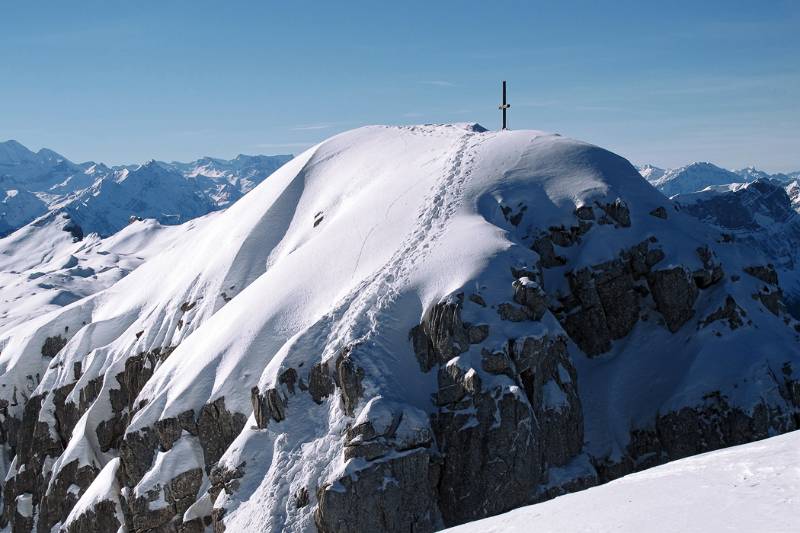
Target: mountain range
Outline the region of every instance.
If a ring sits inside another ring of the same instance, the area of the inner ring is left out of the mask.
[[[680,182],[698,188],[670,199],[648,183],[626,159],[594,145],[541,131],[488,131],[476,124],[364,127],[337,135],[297,156],[226,208],[168,228],[155,221],[136,221],[107,237],[86,232],[100,224],[79,209],[70,211],[34,190],[51,211],[6,237],[0,245],[7,253],[3,295],[16,295],[21,306],[41,279],[48,299],[59,286],[75,286],[63,304],[36,302],[15,316],[7,303],[7,326],[0,328],[0,463],[4,471],[1,525],[17,531],[284,531],[291,532],[432,531],[480,519],[610,481],[666,462],[795,430],[800,422],[800,325],[785,302],[784,270],[771,248],[753,246],[746,237],[787,227],[796,218],[787,187],[772,179],[732,186],[717,179],[707,165]],[[171,172],[191,184],[190,170],[155,163],[116,170],[106,184],[75,187],[107,198],[113,212],[123,210],[114,198],[153,186]],[[37,179],[53,190],[86,182],[77,174]],[[163,212],[159,198],[142,195],[145,203]],[[84,195],[87,213],[103,212]]]
[[[670,196],[694,192],[710,186],[725,185],[733,183],[746,183],[761,179],[771,179],[776,180],[787,185],[800,179],[800,171],[785,173],[770,174],[754,167],[749,167],[731,171],[707,162],[696,162],[682,167],[671,169],[663,169],[650,164],[643,165],[638,167],[639,172],[644,178],[665,195]]]
[[[0,236],[8,234],[50,211],[66,212],[85,234],[96,233],[105,237],[119,231],[132,219],[154,218],[162,224],[178,224],[231,204],[290,159],[289,155],[265,156],[240,155],[230,161],[205,157],[190,163],[151,161],[143,165],[125,165],[112,167],[92,162],[76,164],[48,148],[33,152],[14,140],[0,143],[0,190],[3,195],[0,217]]]

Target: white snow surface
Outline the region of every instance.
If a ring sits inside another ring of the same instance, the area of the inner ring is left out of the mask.
[[[621,532],[682,533],[732,532],[788,533],[797,531],[800,512],[800,432],[796,431],[764,440],[683,459],[624,477],[607,484],[446,530],[452,533],[590,533]]]
[[[651,187],[626,160],[593,145],[538,131],[487,132],[473,124],[396,127],[373,126],[342,133],[304,152],[223,212],[180,226],[176,237],[129,274],[106,289],[0,332],[0,398],[9,400],[8,412],[20,417],[23,404],[11,394],[39,394],[76,382],[75,362],[83,369],[67,401],[75,401],[89,380],[104,376],[102,392],[83,417],[56,469],[70,458],[105,466],[113,457],[98,450],[93,428],[110,414],[108,395],[129,357],[155,348],[176,347],[140,392],[129,433],[224,397],[226,409],[251,415],[250,388],[275,386],[278,374],[290,366],[305,373],[313,364],[335,358],[346,346],[364,372],[365,398],[355,415],[385,420],[388,413],[403,409],[411,426],[420,426],[431,409],[430,393],[435,387],[435,372],[422,375],[407,336],[432,304],[465,289],[509,295],[511,266],[534,265],[539,257],[518,239],[526,231],[574,223],[576,207],[623,198],[630,208],[631,229],[596,224],[580,246],[560,249],[570,268],[598,264],[655,234],[666,256],[658,268],[680,265],[701,268],[696,248],[710,242],[729,274],[755,259],[749,249],[713,245],[718,232],[675,210],[671,202]],[[579,376],[586,429],[586,449],[600,457],[624,450],[631,428],[674,406],[701,400],[704,393],[717,389],[746,410],[761,401],[783,402],[775,387],[762,387],[797,343],[781,320],[763,311],[751,297],[759,282],[745,276],[736,285],[726,282],[708,290],[697,304],[696,318],[673,336],[652,316],[601,358],[589,359],[569,345]],[[226,508],[225,521],[230,531],[313,531],[313,505],[297,509],[289,497],[302,487],[314,495],[317,485],[359,465],[343,462],[341,434],[349,420],[336,397],[318,407],[306,393],[291,397],[285,421],[255,430],[252,417],[219,462],[231,468],[246,462],[246,472],[234,496],[221,492],[214,506]],[[697,331],[697,321],[721,305],[728,292],[747,307],[758,334],[745,327],[717,338],[712,329]],[[496,310],[486,309],[464,319],[473,323],[495,321],[488,342],[563,331],[549,312],[539,323],[497,322]],[[40,355],[44,339],[57,333],[70,340],[50,362]],[[177,462],[164,458],[154,464],[146,479],[168,482]],[[554,292],[567,288],[562,267],[545,272],[545,288]],[[480,350],[475,347],[452,362],[480,368]],[[500,208],[522,209],[527,206],[520,227],[511,226]],[[657,207],[668,208],[668,222],[648,214]]]
[[[184,239],[200,221],[196,221],[180,226],[163,226],[153,219],[133,222],[112,236],[104,239],[95,234],[88,235],[79,241],[68,230],[73,223],[65,213],[52,212],[0,240],[0,334],[8,328],[72,303],[112,285],[154,255],[168,249],[180,239]]]

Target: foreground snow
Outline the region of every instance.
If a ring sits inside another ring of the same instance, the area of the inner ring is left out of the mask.
[[[446,530],[454,533],[468,533],[629,532],[741,532],[780,533],[798,531],[800,516],[800,430],[757,442],[717,451],[677,461],[616,480],[604,485]]]

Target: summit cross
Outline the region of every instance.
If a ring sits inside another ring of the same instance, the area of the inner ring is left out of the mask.
[[[506,83],[505,79],[502,83],[502,103],[499,107],[500,110],[502,110],[502,130],[507,130],[507,109],[511,107],[507,102],[506,95]]]

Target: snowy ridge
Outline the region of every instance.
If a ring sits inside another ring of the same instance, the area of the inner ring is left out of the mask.
[[[177,526],[276,531],[430,531],[601,482],[669,459],[793,429],[798,368],[796,323],[785,313],[765,261],[751,250],[722,240],[719,229],[702,225],[651,187],[625,159],[592,145],[539,131],[489,132],[474,124],[362,128],[337,135],[296,157],[226,210],[175,228],[177,238],[109,288],[0,333],[0,391],[4,428],[16,427],[18,436],[3,443],[7,460],[4,519],[23,531],[34,518],[48,529],[60,525],[76,532],[89,512],[134,531]],[[17,517],[16,499],[26,497],[29,472],[42,478],[30,516]],[[104,504],[95,495],[115,489],[105,468],[116,460],[118,492]],[[83,476],[73,499],[66,492],[75,470]],[[487,457],[463,450],[492,450]]]

